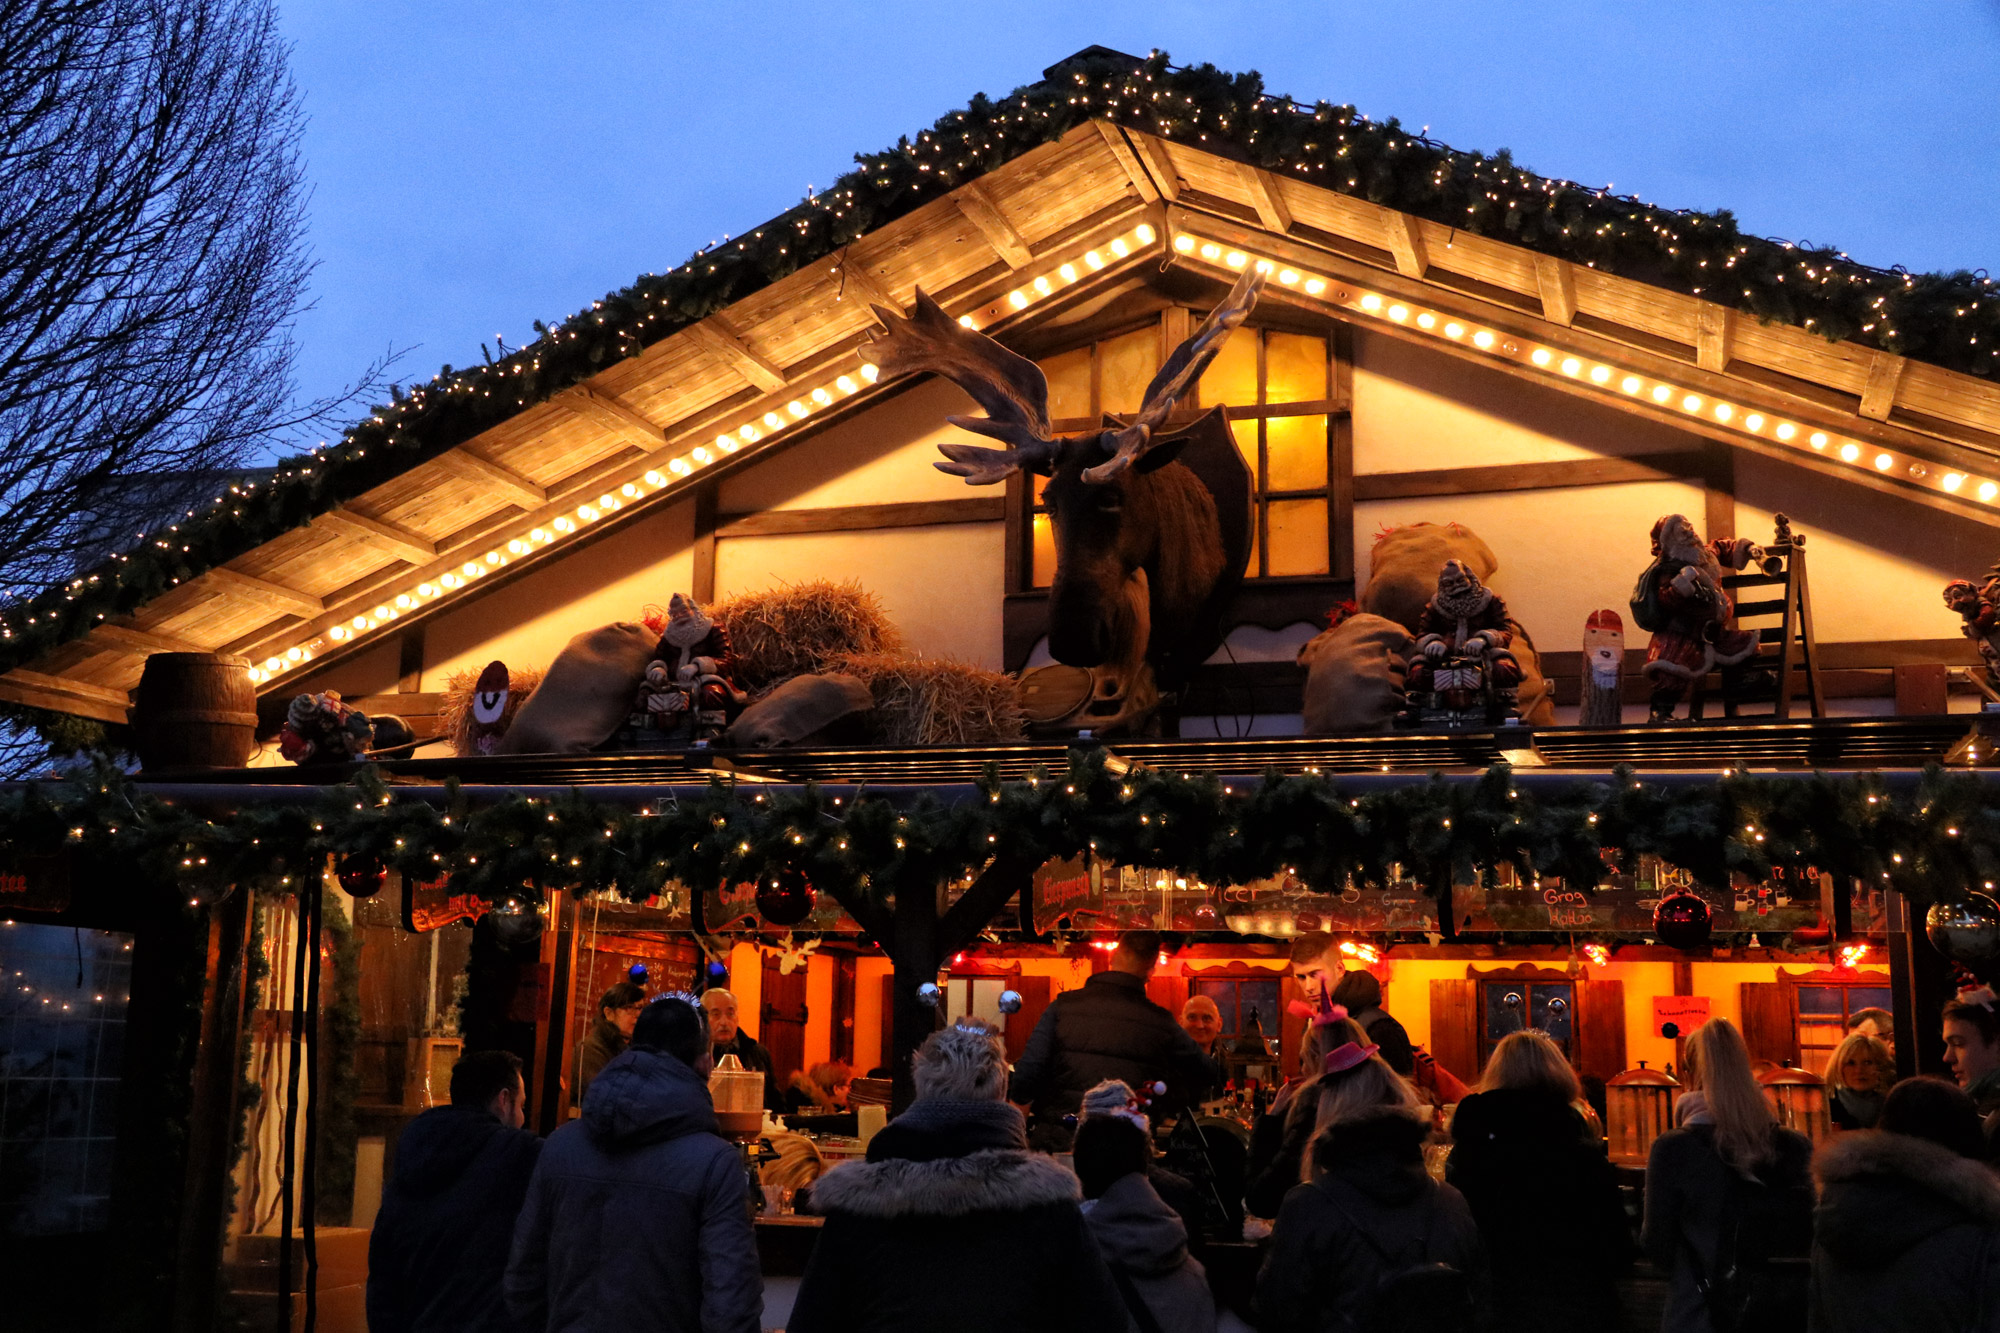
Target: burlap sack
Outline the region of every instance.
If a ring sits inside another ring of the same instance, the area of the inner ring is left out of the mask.
[[[579,634],[568,642],[493,751],[498,754],[585,752],[607,740],[629,716],[648,663],[652,661],[659,636],[640,623],[617,623]]]
[[[730,747],[764,749],[798,745],[809,742],[832,743],[860,739],[875,701],[868,686],[852,675],[832,673],[796,677],[781,684],[764,697],[748,706],[720,741]]]
[[[1404,678],[1413,638],[1403,627],[1379,615],[1363,613],[1352,616],[1302,646],[1297,659],[1309,669],[1303,693],[1303,726],[1307,734],[1387,731],[1405,703]]]
[[[1514,636],[1510,649],[1520,666],[1522,677],[1517,688],[1517,713],[1523,723],[1529,726],[1551,726],[1555,724],[1552,690],[1540,667],[1538,651],[1526,632],[1517,621],[1509,620]]]
[[[1484,584],[1497,569],[1497,559],[1486,543],[1462,525],[1421,522],[1390,530],[1377,538],[1371,555],[1370,578],[1358,599],[1360,610],[1390,619],[1414,634],[1421,611],[1436,592],[1440,570],[1449,559],[1462,560]]]

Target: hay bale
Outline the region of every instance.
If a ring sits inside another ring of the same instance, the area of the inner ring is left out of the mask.
[[[480,673],[471,669],[452,673],[446,680],[439,711],[440,739],[448,740],[457,756],[478,757],[473,735],[476,724],[471,713],[471,702]],[[541,682],[544,672],[537,668],[509,668],[509,697],[502,714],[503,732],[510,727],[520,709]]]
[[[843,655],[894,653],[902,647],[901,637],[883,610],[879,599],[856,583],[816,581],[736,595],[704,608],[710,616],[726,627],[736,660],[735,679],[739,687],[756,693],[792,676],[822,672]]]
[[[832,669],[859,678],[875,698],[875,726],[878,742],[893,746],[983,743],[1016,739],[1023,733],[1024,721],[1016,678],[948,658],[911,657],[892,652],[844,654],[831,664]]]

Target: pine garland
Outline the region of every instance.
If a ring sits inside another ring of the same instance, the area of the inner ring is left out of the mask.
[[[713,784],[698,796],[652,812],[601,802],[575,789],[555,799],[519,796],[475,807],[452,784],[439,805],[387,785],[373,769],[301,806],[246,803],[229,814],[205,814],[153,798],[108,766],[60,783],[12,789],[0,798],[0,863],[31,867],[52,854],[135,868],[194,903],[220,901],[235,885],[292,892],[315,883],[326,856],[374,856],[399,872],[491,898],[524,889],[580,888],[644,899],[673,882],[704,892],[792,868],[843,900],[885,902],[897,884],[936,883],[977,874],[998,851],[1035,864],[1086,853],[1223,886],[1289,872],[1320,893],[1407,876],[1425,884],[1488,882],[1499,865],[1593,889],[1609,865],[1653,855],[1719,889],[1738,874],[1762,881],[1778,866],[1804,865],[1900,891],[1921,907],[2000,879],[2000,788],[1977,775],[1930,767],[1917,782],[1894,789],[1879,775],[1779,778],[1733,773],[1710,783],[1654,782],[1623,768],[1609,780],[1527,790],[1501,765],[1472,781],[1431,780],[1348,792],[1334,776],[1272,774],[1240,790],[1213,778],[1140,770],[1114,776],[1100,751],[1072,751],[1067,772],[1003,784],[990,773],[969,800],[830,797],[815,786],[778,794]]]
[[[1744,236],[1730,213],[1674,210],[1519,168],[1505,151],[1490,156],[1451,149],[1390,121],[1372,122],[1348,106],[1269,96],[1256,73],[1228,74],[1209,65],[1176,68],[1157,52],[1143,63],[1108,55],[1066,62],[1055,75],[996,100],[980,95],[911,140],[856,158],[857,169],[751,233],[698,253],[667,274],[649,274],[551,326],[535,320],[537,341],[465,371],[446,366],[426,384],[401,391],[347,431],[339,445],[282,461],[270,482],[235,484],[209,507],[61,587],[50,588],[0,616],[0,671],[31,661],[110,616],[132,611],[182,582],[262,544],[627,357],[1093,118],[1103,118],[1465,230],[1741,309],[1755,317],[1881,348],[1972,375],[2000,379],[2000,288],[1982,274],[1919,275],[1858,265],[1836,250]]]

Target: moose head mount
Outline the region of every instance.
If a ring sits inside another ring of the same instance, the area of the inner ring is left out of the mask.
[[[1225,523],[1214,488],[1178,458],[1191,439],[1219,437],[1228,466],[1243,472],[1220,412],[1208,414],[1192,429],[1168,430],[1169,418],[1253,307],[1266,275],[1247,270],[1199,328],[1173,351],[1147,387],[1136,415],[1087,433],[1057,436],[1049,425],[1047,381],[1038,365],[954,320],[920,289],[909,317],[875,306],[886,332],[864,349],[885,376],[939,374],[959,386],[987,413],[984,417],[950,416],[950,424],[1000,442],[1002,449],[955,442],[939,445],[946,460],[934,465],[975,485],[996,485],[1018,472],[1049,477],[1043,496],[1055,529],[1056,562],[1049,597],[1049,651],[1057,662],[1091,671],[1095,685],[1079,716],[1082,723],[1102,731],[1137,729],[1220,643],[1222,616],[1248,561],[1247,524],[1239,515]],[[1247,485],[1226,498],[1247,515]]]

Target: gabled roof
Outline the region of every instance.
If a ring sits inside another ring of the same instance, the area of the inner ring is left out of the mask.
[[[878,394],[853,354],[873,323],[868,304],[904,304],[918,284],[982,327],[1005,333],[1079,288],[1130,278],[1141,261],[1174,263],[1219,280],[1252,258],[1317,277],[1274,292],[1279,298],[1590,395],[1612,387],[1561,381],[1561,368],[1595,359],[1676,396],[1622,405],[1708,435],[2000,521],[1978,487],[2000,473],[2000,292],[1974,276],[1921,277],[1860,267],[1833,253],[1742,237],[1729,217],[1664,210],[1443,146],[1340,107],[1264,96],[1260,80],[1091,49],[999,102],[980,97],[758,229],[594,303],[503,360],[437,376],[356,423],[337,447],[282,463],[272,481],[235,486],[211,508],[0,618],[0,698],[117,720],[147,652],[190,648],[278,658],[270,689],[309,659],[349,651],[385,624],[458,600],[454,588],[512,574],[578,542],[613,509],[625,520]],[[1805,450],[1820,427],[1854,448],[1847,469]],[[1742,426],[1767,412],[1799,435],[1790,445]],[[1479,350],[1441,335],[1462,318],[1492,335]]]

